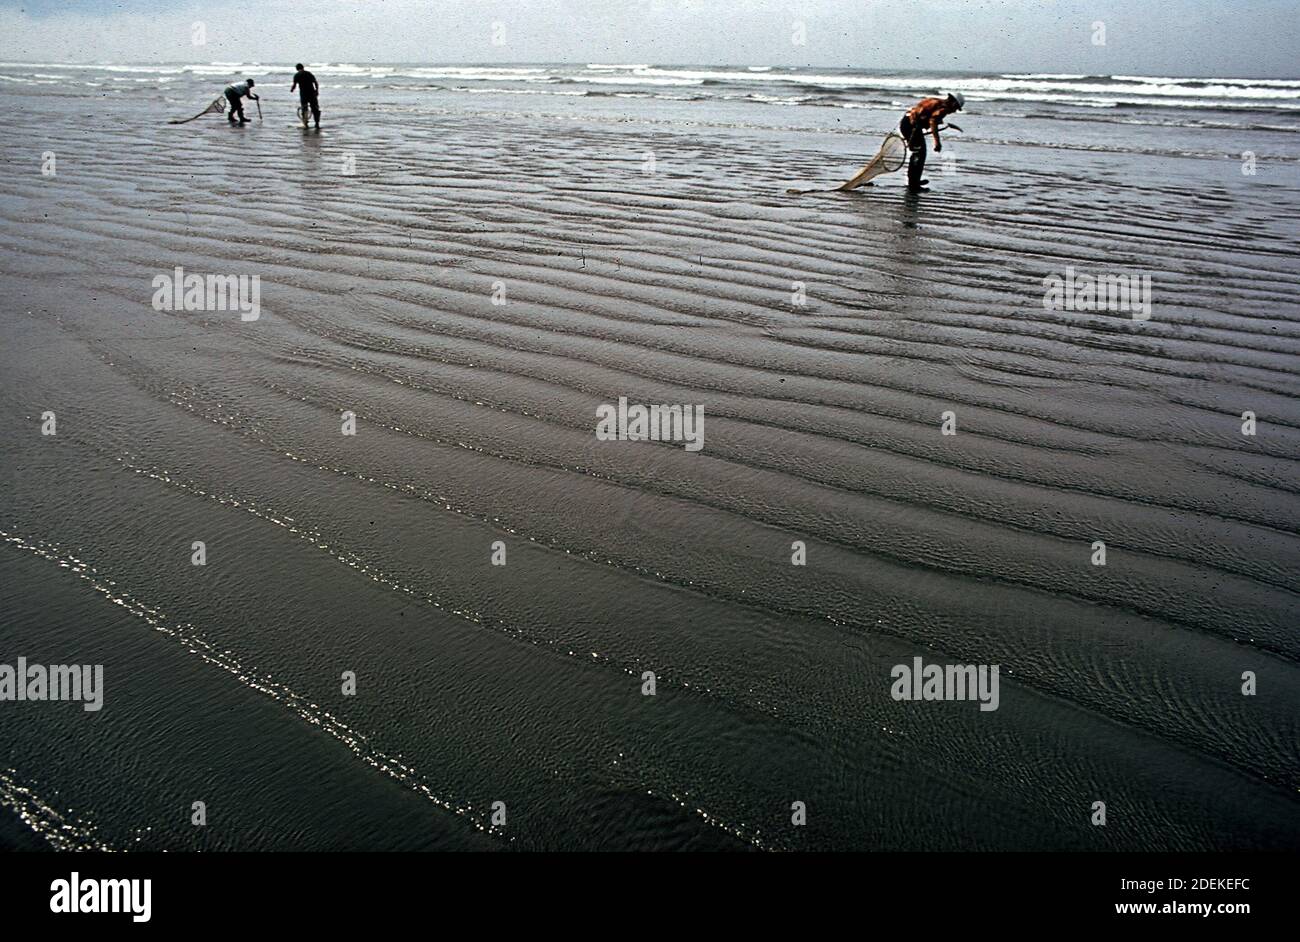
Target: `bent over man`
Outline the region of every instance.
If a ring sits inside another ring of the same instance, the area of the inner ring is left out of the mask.
[[[945,98],[925,98],[909,110],[900,121],[900,131],[911,153],[908,169],[908,188],[910,192],[917,193],[926,191],[927,180],[922,179],[927,153],[925,135],[930,132],[933,138],[936,153],[941,152],[942,144],[939,135],[939,130],[944,117],[963,108],[965,98],[959,93],[951,93]]]

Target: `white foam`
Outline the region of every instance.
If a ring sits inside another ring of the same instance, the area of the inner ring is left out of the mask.
[[[702,79],[676,78],[651,78],[635,76],[594,76],[583,75],[574,77],[571,81],[586,83],[632,85],[677,86],[696,86],[704,84]]]
[[[1188,77],[1182,78],[1114,75],[1113,80],[1146,83],[1186,85],[1190,83],[1216,83],[1222,85],[1232,85],[1289,88],[1300,89],[1300,80],[1260,79],[1216,78],[1200,78]]]
[[[1001,75],[1003,79],[1024,79],[1071,80],[1077,80],[1089,78],[1087,74],[1043,73],[1010,73]]]

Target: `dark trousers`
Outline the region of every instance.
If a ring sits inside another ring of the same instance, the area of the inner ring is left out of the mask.
[[[900,131],[907,142],[910,153],[908,169],[908,179],[909,187],[914,189],[920,187],[927,156],[927,147],[925,129],[922,125],[914,124],[906,114],[900,123]]]
[[[320,111],[317,96],[315,94],[308,96],[304,95],[300,95],[300,107],[305,114],[309,109],[314,120],[318,125],[320,120]]]
[[[235,122],[236,118],[241,122],[245,122],[245,118],[240,97],[237,93],[227,92],[225,96],[229,104],[228,119]]]

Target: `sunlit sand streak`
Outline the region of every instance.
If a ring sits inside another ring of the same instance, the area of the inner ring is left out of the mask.
[[[371,745],[366,736],[326,710],[252,666],[244,663],[231,651],[219,649],[205,638],[200,629],[189,623],[174,621],[160,611],[137,600],[86,562],[68,553],[55,543],[43,540],[33,541],[0,529],[0,539],[14,547],[56,564],[85,581],[108,601],[125,609],[156,631],[177,642],[204,662],[233,676],[240,684],[281,704],[304,721],[337,740],[365,764],[403,784],[443,810],[464,818],[477,830],[508,841],[514,840],[467,803],[441,797],[430,787],[421,772]]]

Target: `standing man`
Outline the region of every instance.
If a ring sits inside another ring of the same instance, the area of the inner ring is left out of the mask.
[[[309,109],[314,119],[316,129],[320,128],[320,110],[318,102],[318,84],[313,74],[305,69],[303,63],[298,63],[291,90],[297,89],[300,97],[300,115],[305,128]]]
[[[252,89],[255,85],[253,78],[247,78],[242,82],[230,84],[224,90],[224,94],[230,106],[228,120],[234,124],[238,115],[238,123],[242,125],[245,121],[241,100],[245,95],[252,100],[259,100],[257,95],[253,94]]]
[[[908,190],[913,193],[926,192],[928,180],[921,179],[927,156],[925,136],[927,132],[932,134],[936,153],[941,152],[942,148],[939,132],[942,119],[949,114],[962,109],[964,105],[964,97],[959,93],[951,93],[945,98],[925,98],[909,110],[900,121],[900,131],[911,152],[908,170]]]

